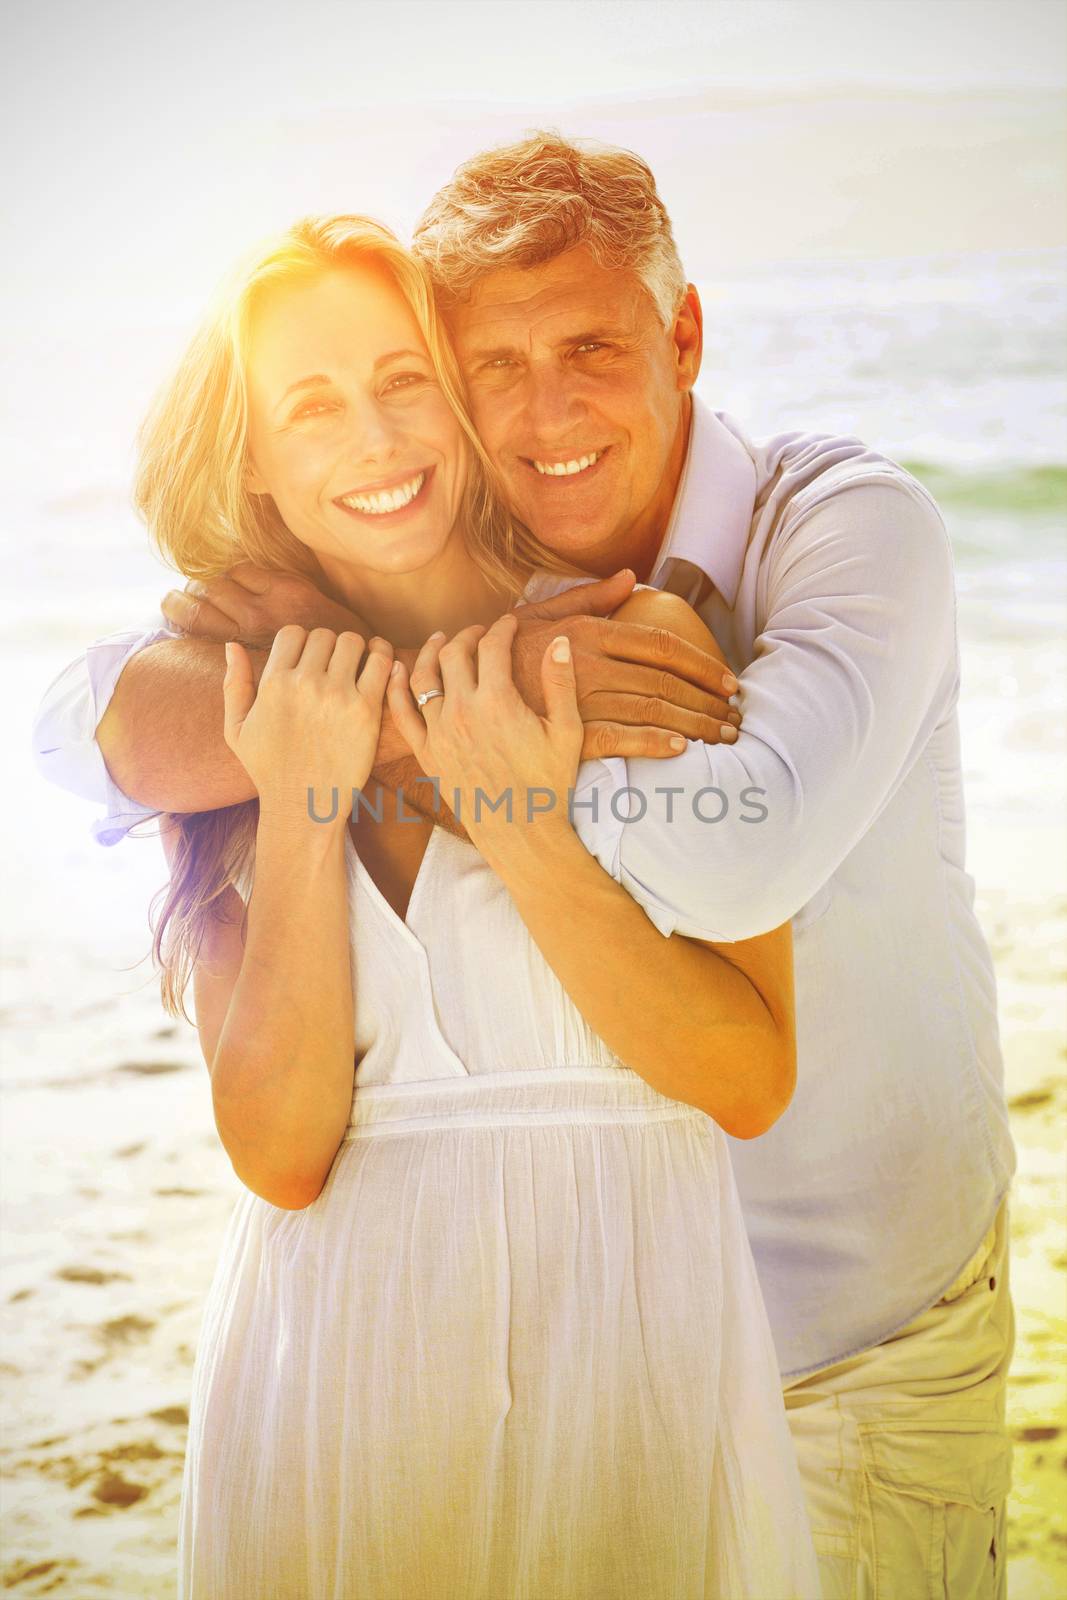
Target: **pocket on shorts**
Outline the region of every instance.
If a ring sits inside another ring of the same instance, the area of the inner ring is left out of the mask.
[[[940,1304],[950,1303],[960,1298],[980,1280],[989,1278],[991,1264],[996,1251],[996,1235],[997,1225],[995,1221],[957,1278],[945,1291],[940,1300]]]
[[[986,1422],[961,1420],[927,1428],[921,1424],[860,1424],[865,1486],[870,1515],[870,1558],[874,1600],[997,1600],[1004,1594],[1004,1556],[1005,1504],[1011,1485],[1011,1442],[1004,1434],[991,1431]]]

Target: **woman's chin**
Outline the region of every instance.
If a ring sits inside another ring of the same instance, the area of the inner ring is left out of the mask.
[[[341,542],[337,554],[348,565],[383,576],[403,576],[420,570],[435,563],[442,555],[448,543],[448,535],[432,530],[422,530],[410,527],[402,531],[372,530],[375,536],[354,538],[351,530]]]

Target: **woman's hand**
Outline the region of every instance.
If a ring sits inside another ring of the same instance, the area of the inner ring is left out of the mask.
[[[512,678],[511,650],[518,623],[514,613],[504,613],[489,629],[474,624],[447,642],[440,632],[427,639],[408,677],[403,661],[395,661],[388,688],[388,703],[396,725],[427,776],[438,780],[444,797],[490,864],[506,856],[510,843],[520,846],[534,824],[569,825],[568,803],[582,750],[583,725],[577,706],[573,665],[567,638],[552,640],[541,661],[541,682],[547,714],[542,717],[525,703]],[[445,694],[428,700],[420,712],[412,696],[435,687]]]
[[[365,641],[359,634],[318,628],[310,631],[291,623],[277,631],[257,689],[247,651],[239,642],[227,643],[227,668],[224,684],[224,738],[257,787],[261,809],[301,821],[312,814],[324,820],[336,809],[330,824],[344,826],[352,809],[352,788],[361,789],[371,772],[379,735],[384,697],[393,652],[388,640],[372,638],[361,669]],[[336,806],[331,791],[338,790]]]

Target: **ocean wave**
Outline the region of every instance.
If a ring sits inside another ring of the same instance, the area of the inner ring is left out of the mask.
[[[1067,513],[1067,465],[1056,463],[1034,464],[1001,468],[968,468],[915,459],[900,462],[940,503],[960,509],[994,512],[1041,513]]]

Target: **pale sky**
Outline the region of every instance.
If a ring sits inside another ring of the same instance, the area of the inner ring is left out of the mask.
[[[99,119],[160,112],[161,103],[195,90],[204,118],[298,111],[448,100],[548,104],[578,98],[655,93],[685,85],[747,86],[768,89],[848,83],[930,87],[1059,86],[1067,82],[1067,7],[1059,0],[302,0],[154,0],[6,0],[5,122],[35,118],[35,111]]]
[[[6,182],[0,244],[11,293],[54,326],[100,313],[109,300],[151,316],[198,306],[229,262],[252,242],[309,211],[364,210],[406,233],[427,199],[467,154],[544,124],[638,149],[653,165],[695,274],[773,259],[1047,246],[1060,241],[1063,181],[1062,126],[1067,74],[1067,5],[1055,0],[357,0],[5,0],[0,23],[0,111]]]

